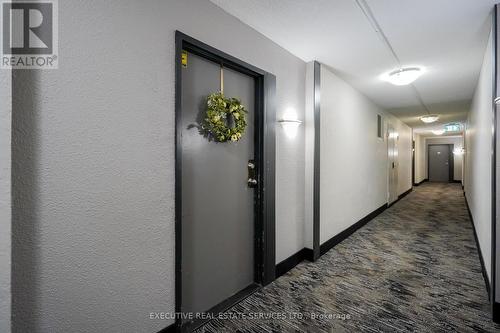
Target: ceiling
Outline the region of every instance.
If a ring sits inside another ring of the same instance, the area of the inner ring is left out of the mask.
[[[278,1],[260,0],[209,0],[305,61],[316,60],[326,65],[377,104],[393,113],[415,128],[425,126],[417,118],[425,112],[411,86],[395,86],[380,80],[380,74],[397,68],[397,62],[354,0],[282,0]],[[404,66],[424,66],[425,72],[414,84],[430,111],[442,114],[440,122],[464,120],[476,85],[486,46],[490,26],[489,15],[496,0],[366,0],[375,18]]]
[[[430,130],[451,122],[460,122],[464,123],[467,117],[467,114],[470,108],[471,99],[467,100],[451,101],[431,104],[427,104],[428,109],[433,113],[438,114],[440,118],[437,122],[430,124],[421,123],[420,117],[423,113],[421,105],[415,105],[401,108],[389,109],[388,111],[395,115],[411,127],[415,129],[426,129]]]

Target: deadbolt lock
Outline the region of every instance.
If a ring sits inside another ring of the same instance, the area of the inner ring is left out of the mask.
[[[256,178],[256,168],[254,160],[249,160],[247,164],[248,172],[248,178],[247,183],[248,187],[254,188],[257,187],[258,182]]]

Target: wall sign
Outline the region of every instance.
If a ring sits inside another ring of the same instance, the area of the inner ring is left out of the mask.
[[[461,131],[462,127],[460,123],[449,123],[444,126],[445,132],[457,132]]]

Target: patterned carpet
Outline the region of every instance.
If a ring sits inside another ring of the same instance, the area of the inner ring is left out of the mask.
[[[228,318],[212,320],[197,332],[405,332],[491,332],[500,330],[490,319],[488,300],[472,229],[461,188],[458,184],[439,184],[425,183],[320,258],[316,263],[304,262],[268,286],[250,296],[224,314]],[[263,318],[254,319],[259,314],[275,316],[271,319]],[[315,315],[321,318],[311,318],[311,313]]]

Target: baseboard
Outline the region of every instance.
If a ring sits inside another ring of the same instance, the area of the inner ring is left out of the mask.
[[[304,260],[307,260],[312,261],[312,253],[313,253],[311,249],[304,248],[299,251],[276,265],[276,278],[277,278],[285,274],[292,269],[298,264]]]
[[[490,292],[491,288],[489,279],[487,274],[486,271],[485,265],[479,241],[477,235],[473,218],[467,199],[465,195],[464,196],[466,205],[468,213],[472,226],[474,236],[478,252],[478,254],[481,266],[483,278],[485,282],[486,290],[487,290],[488,298],[491,299],[491,295]]]
[[[415,186],[418,186],[422,184],[423,184],[423,183],[428,181],[427,177],[426,179],[424,179],[421,181],[417,183],[412,184]]]
[[[314,254],[312,249],[305,248],[303,249],[304,253],[304,259],[308,261],[313,262],[314,260]]]
[[[344,240],[388,208],[388,204],[385,204],[380,207],[346,229],[320,245],[320,255],[322,255]],[[276,278],[277,278],[285,274],[292,269],[298,264],[304,260],[313,261],[313,251],[310,249],[304,248],[276,265]],[[411,188],[398,197],[398,199],[393,204],[400,200],[411,192]]]
[[[380,207],[346,229],[338,234],[334,236],[325,242],[320,246],[320,255],[323,255],[335,246],[347,238],[351,235],[356,231],[365,225],[371,220],[377,216],[384,211],[388,207],[386,203]]]
[[[233,295],[214,306],[210,309],[203,312],[207,315],[206,318],[197,318],[193,320],[186,320],[178,319],[178,326],[182,326],[177,331],[192,332],[196,330],[211,321],[215,317],[241,302],[248,297],[258,290],[260,290],[262,287],[256,283],[252,283],[251,285]]]
[[[400,195],[398,196],[398,200],[400,200],[406,196],[413,191],[413,188],[411,188],[409,189]]]
[[[392,206],[409,194],[411,191],[412,193],[413,188],[410,188],[410,189],[406,191],[400,195],[398,197],[395,201],[388,205],[388,207],[391,207]]]
[[[157,333],[172,333],[176,332],[176,324],[174,323],[164,328]]]
[[[493,301],[492,310],[492,318],[494,322],[500,324],[500,303],[494,302]]]

